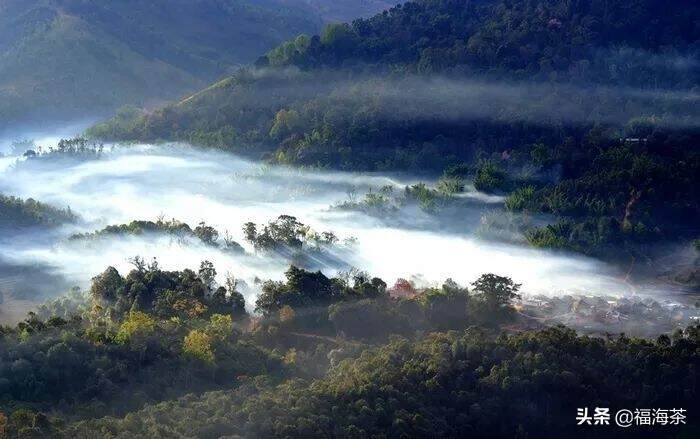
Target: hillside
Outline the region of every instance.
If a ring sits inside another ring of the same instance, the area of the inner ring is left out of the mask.
[[[611,407],[684,407],[687,422],[662,426],[674,437],[694,437],[699,422],[692,415],[698,408],[696,382],[700,328],[694,325],[651,340],[624,336],[588,337],[564,327],[544,328],[528,325],[514,306],[520,286],[508,278],[485,273],[468,289],[448,280],[440,287],[421,289],[411,298],[392,298],[385,282],[359,273],[353,279],[331,278],[291,266],[284,282],[266,281],[256,305],[260,315],[248,314],[234,280],[218,287],[208,277],[215,268],[205,261],[199,270],[167,271],[152,263],[123,274],[110,267],[94,278],[88,295],[76,292],[46,304],[15,326],[0,330],[0,382],[4,396],[0,408],[9,416],[1,418],[9,437],[43,438],[298,437],[463,437],[474,434],[503,439],[526,435],[545,437],[590,437],[591,428],[577,427],[573,420],[582,399],[589,405]],[[602,430],[601,437],[620,437],[611,430]],[[530,329],[512,333],[510,327]]]
[[[694,185],[700,168],[700,116],[696,89],[700,75],[698,53],[700,5],[686,0],[667,5],[657,0],[572,2],[566,1],[484,2],[445,0],[423,0],[402,5],[368,19],[327,26],[319,36],[301,36],[283,44],[257,60],[255,64],[189,98],[145,114],[132,110],[89,130],[93,136],[111,140],[181,140],[265,158],[277,163],[325,166],[350,170],[410,170],[472,180],[479,190],[510,195],[506,208],[519,215],[545,213],[555,222],[543,229],[517,221],[506,227],[520,228],[532,245],[578,251],[606,258],[649,261],[648,244],[686,242],[700,234],[693,219],[700,215],[700,199]]]
[[[597,0],[582,2],[527,0],[521,1],[463,0],[419,0],[395,7],[390,12],[348,24],[329,27],[318,40],[285,52],[283,58],[275,51],[268,57],[271,65],[295,65],[303,68],[334,67],[362,64],[395,64],[412,71],[428,72],[456,70],[462,73],[500,73],[515,77],[556,79],[560,77],[579,79],[597,76],[602,72],[594,70],[601,63],[630,63],[620,55],[630,56],[637,50],[638,59],[653,62],[657,74],[664,71],[698,66],[684,66],[680,63],[664,67],[655,57],[664,56],[670,61],[676,55],[696,53],[700,30],[697,26],[698,2],[682,0],[669,5],[658,0],[610,1]],[[628,81],[632,78],[622,76],[612,78],[609,74],[598,80]],[[619,65],[619,69],[638,68],[643,65]]]
[[[314,9],[326,22],[349,22],[357,18],[366,18],[380,12],[387,10],[396,5],[404,2],[401,0],[294,0],[305,4]]]
[[[591,437],[569,422],[581,398],[598,401],[614,406],[644,402],[659,405],[665,400],[680,401],[670,395],[683,393],[675,380],[672,388],[656,389],[657,383],[671,376],[680,380],[692,380],[685,363],[697,360],[690,349],[697,346],[697,339],[682,340],[671,348],[645,342],[607,341],[577,337],[574,332],[558,328],[540,332],[503,337],[495,341],[478,332],[434,334],[419,342],[396,340],[380,348],[368,349],[358,358],[342,362],[331,370],[325,378],[312,381],[297,380],[269,389],[247,383],[235,391],[219,391],[149,406],[124,418],[111,418],[79,423],[68,428],[63,437],[86,437],[97,429],[110,437],[144,436],[163,437],[173,431],[187,437],[212,437],[230,435],[237,437],[369,437],[386,435],[390,437],[464,437],[475,435],[510,439],[521,434],[545,437]],[[652,379],[652,364],[662,363],[667,372],[662,380]],[[603,430],[601,437],[620,437]],[[641,394],[639,383],[649,392]],[[697,405],[686,398],[685,404]],[[684,427],[690,435],[693,427]]]
[[[12,121],[26,122],[38,118],[69,120],[111,110],[123,104],[150,105],[163,100],[176,98],[186,91],[196,89],[234,69],[287,38],[302,32],[312,32],[320,26],[321,21],[311,9],[301,4],[288,6],[286,2],[235,0],[166,1],[160,0],[122,0],[115,2],[86,2],[75,0],[8,0],[0,6],[0,117],[5,128]]]
[[[18,229],[36,226],[52,226],[75,220],[77,218],[67,209],[60,209],[37,201],[32,199],[24,200],[14,197],[0,194],[0,229]]]
[[[695,2],[681,1],[664,8],[664,14],[658,14],[662,2],[654,0],[599,2],[536,1],[516,2],[421,0],[401,5],[371,18],[327,26],[320,35],[302,35],[279,46],[256,60],[255,67],[247,68],[191,97],[148,114],[128,127],[118,125],[121,117],[92,131],[98,137],[127,139],[183,139],[225,148],[240,148],[242,143],[279,147],[293,134],[308,137],[315,132],[329,132],[321,128],[319,115],[300,115],[293,128],[280,133],[279,110],[332,98],[359,101],[377,93],[379,100],[368,105],[385,106],[396,91],[412,85],[405,99],[421,109],[426,100],[439,88],[445,94],[434,99],[455,97],[452,89],[423,82],[427,79],[444,78],[480,87],[487,101],[496,95],[512,95],[512,100],[501,98],[490,113],[479,115],[483,119],[519,118],[536,125],[556,123],[602,123],[622,126],[636,118],[650,116],[669,118],[656,125],[672,122],[677,127],[696,126],[692,89],[698,85],[697,44],[700,34],[696,24],[700,10]],[[534,99],[546,99],[559,104],[572,97],[585,108],[570,116],[559,114],[560,121],[543,111]],[[452,127],[472,122],[475,116],[449,113],[438,101],[436,110],[450,114]],[[614,102],[590,102],[591,90]],[[427,85],[434,86],[425,98],[419,91]],[[530,107],[515,115],[513,108],[524,104]],[[260,118],[248,118],[250,112],[259,113]],[[357,167],[372,167],[374,163],[365,162]],[[149,129],[139,129],[146,120]],[[350,148],[350,139],[340,139]],[[302,111],[314,113],[310,105]],[[531,116],[526,113],[531,108],[536,112]]]

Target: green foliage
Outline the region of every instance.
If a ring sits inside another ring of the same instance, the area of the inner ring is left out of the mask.
[[[402,1],[398,0],[364,0],[360,2],[353,0],[304,0],[304,3],[309,5],[323,17],[325,22],[350,22],[359,17],[366,17],[374,15],[388,9]]]
[[[334,303],[328,309],[328,319],[337,333],[356,339],[371,341],[381,341],[386,339],[387,334],[402,335],[411,335],[416,328],[411,320],[411,316],[401,312],[394,302],[386,300],[379,300],[363,299],[352,301]]]
[[[205,362],[210,363],[214,362],[214,353],[211,345],[212,341],[211,337],[207,334],[199,330],[192,330],[185,338],[183,342],[183,352]]]
[[[409,336],[421,331],[463,329],[477,323],[492,326],[514,321],[513,300],[520,297],[517,293],[519,286],[509,278],[488,274],[481,277],[475,284],[474,296],[470,295],[468,290],[448,279],[440,288],[418,289],[398,283],[388,291],[385,282],[377,278],[370,279],[366,274],[361,273],[333,278],[329,278],[319,272],[314,273],[292,267],[287,273],[287,282],[269,281],[263,284],[263,292],[256,301],[257,310],[263,314],[262,327],[278,326],[281,321],[288,330],[321,332],[325,334],[341,334],[345,337],[375,342],[385,340],[391,335]],[[403,290],[409,290],[411,294],[402,294]]]
[[[258,234],[257,227],[254,223],[247,223],[244,227],[244,232],[248,241],[258,249],[265,250],[273,250],[281,248],[302,249],[309,228],[295,218],[294,216],[282,215],[275,220],[270,222],[262,228]]]
[[[52,424],[47,416],[42,413],[38,413],[28,410],[21,409],[14,412],[2,427],[3,435],[8,432],[15,433],[19,438],[28,439],[38,439],[46,437],[54,437],[59,434],[59,430]]]
[[[445,208],[455,204],[453,196],[464,190],[464,180],[459,177],[442,177],[433,188],[422,182],[405,186],[403,191],[394,195],[395,186],[385,185],[377,190],[370,188],[363,198],[358,200],[354,192],[349,193],[347,200],[334,206],[335,209],[361,211],[370,215],[385,217],[397,214],[404,208],[416,206],[426,213],[433,215],[437,215]]]
[[[101,157],[104,147],[103,143],[86,138],[80,136],[72,138],[61,138],[56,145],[44,149],[41,145],[37,146],[32,141],[16,142],[13,145],[14,153],[21,154],[27,159],[27,163],[18,163],[19,166],[30,164],[35,160],[51,160],[55,162],[58,159],[97,159]]]
[[[211,316],[209,325],[207,330],[211,337],[212,337],[216,340],[224,340],[230,336],[233,332],[233,320],[231,315],[215,314]]]
[[[417,202],[422,210],[429,213],[435,213],[442,207],[443,201],[440,192],[430,188],[425,183],[417,183],[417,184],[405,187],[404,195],[406,202]]]
[[[191,236],[195,234],[188,225],[174,219],[170,220],[158,219],[156,222],[150,221],[135,220],[127,224],[115,225],[108,226],[101,230],[86,234],[75,234],[70,238],[75,240],[86,239],[93,239],[103,237],[115,236],[142,235],[148,233],[162,233],[171,234],[177,236]]]
[[[426,325],[432,329],[440,330],[461,329],[466,327],[473,321],[475,312],[468,289],[460,286],[449,278],[440,288],[430,288],[421,293],[417,298],[423,309],[423,314],[425,315]],[[491,314],[483,316],[488,320],[493,317]]]
[[[0,228],[22,228],[36,226],[56,226],[61,224],[75,221],[78,218],[73,214],[69,208],[63,209],[57,208],[30,198],[25,200],[11,196],[7,196],[0,194]]]
[[[650,236],[646,228],[641,224],[630,230],[624,230],[620,223],[615,218],[603,217],[598,219],[593,218],[581,221],[563,220],[546,226],[529,229],[526,233],[526,238],[533,246],[575,251],[604,257],[610,259],[624,255],[626,250],[631,255],[643,254],[645,248],[644,243],[649,241]],[[635,243],[639,243],[636,247],[632,247]]]
[[[507,308],[511,306],[514,299],[520,299],[518,292],[522,285],[514,283],[512,279],[494,274],[485,274],[472,283],[474,293],[475,297],[483,301],[489,309],[495,311],[502,308]]]
[[[342,278],[329,278],[319,271],[314,273],[292,266],[285,274],[287,281],[283,282],[268,281],[263,284],[262,291],[256,302],[256,310],[268,316],[275,314],[285,306],[298,307],[305,307],[321,305],[327,305],[340,301],[367,297],[372,298],[386,295],[386,285],[382,280],[377,278],[369,279],[363,274],[354,276],[352,285]]]
[[[69,303],[45,308],[61,315],[31,315],[15,327],[0,330],[0,392],[11,435],[86,437],[387,437],[569,437],[589,434],[573,424],[576,407],[683,407],[696,414],[699,329],[694,327],[651,341],[620,336],[584,337],[562,327],[531,331],[540,321],[519,311],[519,284],[508,277],[485,273],[467,289],[447,280],[441,287],[419,288],[405,280],[389,290],[383,281],[355,271],[333,277],[293,264],[283,282],[265,281],[255,306],[260,316],[248,317],[235,278],[217,287],[215,266],[205,260],[198,271],[169,272],[135,257],[135,269],[124,277],[112,267],[93,280],[88,307]],[[570,85],[601,83],[619,86],[698,86],[695,73],[647,72],[640,58],[693,54],[698,10],[695,1],[509,1],[421,0],[368,19],[328,26],[320,36],[302,36],[273,50],[253,68],[245,69],[194,96],[145,114],[129,110],[90,131],[92,135],[130,140],[182,140],[267,157],[278,162],[350,169],[394,169],[445,172],[436,189],[417,183],[396,195],[386,186],[344,206],[382,212],[412,205],[437,214],[471,177],[477,190],[509,193],[506,220],[515,233],[524,227],[530,244],[612,256],[615,249],[642,253],[646,244],[697,237],[696,222],[700,209],[696,181],[700,171],[697,130],[660,125],[645,117],[613,122],[597,114],[606,108],[631,105],[627,98],[605,93],[600,105],[580,106],[590,124],[533,120],[531,114]],[[554,82],[551,94],[539,102],[500,107],[494,119],[433,118],[425,100],[392,98],[418,96],[424,83],[410,76],[437,74],[456,78],[511,79],[531,78]],[[284,215],[265,225],[245,224],[244,236],[257,250],[294,259],[325,257],[338,240],[332,232],[317,233],[293,217]],[[104,234],[183,233],[208,245],[221,246],[219,232],[203,223],[196,227],[161,221],[116,226]],[[517,223],[518,212],[551,216],[549,225]],[[669,433],[691,436],[698,426],[692,415],[689,424]],[[22,408],[51,412],[56,420]]]
[[[448,196],[459,193],[464,191],[464,180],[460,177],[442,176],[438,181],[436,188],[439,192],[443,194]]]
[[[115,340],[119,343],[127,343],[135,337],[140,336],[146,336],[151,334],[154,330],[156,326],[155,320],[148,314],[138,311],[131,311],[122,322],[116,335]]]
[[[289,111],[282,109],[276,114],[272,128],[270,130],[270,137],[277,139],[284,139],[298,131],[302,127],[299,114],[296,110],[289,110]]]
[[[219,237],[219,233],[214,227],[206,225],[204,222],[200,222],[198,226],[194,230],[194,235],[198,237],[204,244],[215,246],[217,241]]]
[[[301,2],[232,0],[202,0],[195,3],[185,0],[153,0],[137,5],[132,2],[86,2],[78,0],[65,0],[58,3],[41,0],[10,0],[0,15],[0,101],[0,121],[7,123],[42,118],[56,119],[58,112],[63,119],[93,117],[96,112],[111,111],[125,104],[142,105],[159,100],[176,98],[220,77],[241,64],[252,61],[260,54],[303,32],[313,32],[320,28],[320,19],[314,11]],[[131,119],[131,111],[121,111],[119,118],[125,121]]]
[[[422,0],[398,6],[385,13],[348,24],[330,24],[320,36],[303,36],[278,46],[258,63],[273,70],[246,69],[190,98],[142,116],[139,122],[114,120],[93,133],[101,137],[128,140],[183,140],[221,148],[268,153],[278,162],[330,166],[352,169],[405,168],[436,171],[464,160],[471,160],[474,147],[503,151],[504,145],[521,148],[531,144],[533,157],[539,164],[550,164],[546,146],[552,136],[558,141],[571,135],[570,129],[545,128],[539,119],[524,127],[516,116],[538,110],[565,88],[552,87],[551,96],[543,97],[543,102],[524,102],[510,106],[500,101],[494,106],[495,120],[467,120],[458,116],[460,105],[443,104],[437,113],[449,116],[456,110],[456,119],[438,120],[431,115],[432,96],[422,101],[426,83],[414,80],[412,74],[442,74],[455,78],[473,77],[472,73],[499,80],[507,78],[581,83],[584,89],[575,100],[587,98],[586,86],[597,81],[619,86],[630,84],[675,87],[681,82],[687,90],[697,85],[697,75],[679,68],[671,72],[659,67],[670,63],[652,61],[663,57],[659,41],[640,35],[639,30],[655,22],[653,34],[661,33],[674,47],[673,56],[692,58],[692,24],[699,11],[697,6],[688,1],[674,3],[661,22],[656,23],[656,0],[635,0],[633,15],[625,1],[595,2],[590,5],[563,1],[481,2],[442,0]],[[611,91],[582,112],[595,115],[631,105],[626,99]],[[628,48],[625,57],[637,57],[622,64],[620,48]],[[493,102],[480,102],[473,105],[491,108]],[[288,66],[300,67],[304,72],[289,70]],[[687,27],[678,28],[673,21],[685,23]],[[637,64],[647,66],[643,76]],[[400,112],[401,118],[385,117]]]
[[[530,153],[532,163],[537,166],[548,166],[552,164],[552,160],[551,153],[545,144],[539,143],[534,145]]]
[[[577,336],[574,331],[561,327],[496,337],[474,328],[464,332],[436,333],[417,341],[395,339],[386,345],[367,350],[357,357],[342,361],[323,378],[311,381],[293,381],[274,387],[253,384],[236,392],[215,392],[148,407],[123,419],[108,418],[74,424],[65,431],[73,436],[97,431],[108,432],[106,437],[151,435],[160,437],[163,431],[191,437],[202,437],[214,431],[216,436],[279,437],[353,435],[360,437],[385,436],[408,436],[464,437],[472,435],[509,439],[524,434],[540,437],[579,437],[582,431],[571,421],[582,399],[594,406],[627,407],[684,407],[690,413],[698,407],[696,390],[693,385],[698,364],[699,328],[690,328],[673,339],[657,342],[624,337],[594,338]],[[678,428],[677,434],[692,434],[698,422],[689,416],[687,424]]]
[[[534,211],[539,209],[536,203],[535,190],[534,186],[524,186],[526,187],[521,187],[510,193],[505,202],[505,207],[511,211]]]
[[[276,219],[260,227],[251,221],[243,225],[243,232],[246,240],[253,245],[256,250],[271,256],[275,256],[283,258],[292,264],[309,269],[326,266],[344,267],[345,263],[336,254],[350,248],[348,239],[344,244],[338,244],[339,238],[331,231],[318,232],[289,215],[281,215]],[[333,252],[329,250],[336,250],[339,252]]]
[[[247,316],[221,287],[215,292],[207,292],[201,280],[196,279],[193,272],[161,272],[154,263],[133,271],[124,279],[111,267],[93,281],[90,298],[75,294],[67,304],[65,299],[44,305],[38,314],[32,313],[15,327],[3,327],[0,333],[0,390],[3,395],[0,410],[9,414],[9,432],[37,429],[38,437],[55,436],[58,427],[49,422],[40,428],[34,412],[24,414],[20,409],[45,410],[63,410],[71,419],[117,414],[136,409],[146,402],[155,402],[193,392],[234,387],[237,376],[263,374],[274,380],[283,374],[282,362],[261,346],[254,345],[234,327],[234,317],[243,323]],[[187,299],[206,307],[206,312],[191,312],[193,307],[178,309]],[[169,308],[162,305],[163,299],[174,294],[180,299]],[[190,353],[206,360],[208,365],[201,368],[190,360]],[[130,307],[124,297],[134,292],[140,292]],[[149,310],[138,310],[141,305]],[[147,298],[153,301],[150,307]]]
[[[565,178],[538,188],[528,185],[515,190],[506,201],[506,206],[513,211],[543,212],[555,216],[555,220],[549,225],[530,228],[526,234],[528,241],[537,246],[579,251],[614,260],[623,256],[644,257],[650,245],[661,240],[690,241],[693,237],[689,216],[693,217],[700,207],[700,201],[690,182],[700,169],[700,163],[698,154],[675,143],[678,138],[673,135],[658,133],[641,145],[613,142],[603,149],[581,152],[579,156],[564,160],[556,158],[567,167]],[[564,147],[560,147],[555,153],[564,154]]]
[[[167,220],[160,218],[155,221],[135,220],[127,224],[115,225],[110,225],[100,230],[90,233],[74,234],[69,238],[75,241],[96,240],[104,238],[134,235],[139,236],[151,234],[166,234],[180,239],[195,238],[205,245],[218,248],[235,253],[244,253],[243,247],[227,235],[224,237],[223,242],[220,242],[220,233],[213,227],[201,222],[193,229],[187,224],[179,221],[175,219]]]
[[[492,161],[484,161],[477,166],[473,182],[475,188],[480,191],[491,192],[502,190],[506,188],[507,177],[505,173],[497,164]]]
[[[401,202],[392,196],[395,187],[391,185],[385,185],[376,190],[370,188],[363,198],[358,200],[356,192],[354,190],[348,193],[348,199],[333,207],[343,210],[356,210],[364,212],[371,215],[389,215],[399,210]]]
[[[94,307],[65,318],[57,316],[43,319],[34,313],[14,328],[4,328],[0,336],[0,389],[4,395],[0,408],[8,414],[8,433],[57,437],[139,437],[232,435],[262,437],[329,435],[341,430],[367,435],[388,434],[458,436],[476,432],[493,437],[511,437],[519,431],[550,437],[572,433],[571,417],[582,398],[597,404],[698,408],[693,381],[697,366],[700,329],[692,327],[654,341],[616,337],[582,337],[563,327],[496,335],[503,329],[521,323],[512,305],[521,287],[509,278],[487,273],[474,282],[472,292],[448,279],[440,288],[412,288],[410,297],[392,297],[401,284],[387,291],[385,282],[357,271],[333,278],[291,267],[285,283],[267,283],[257,305],[263,314],[246,333],[248,316],[212,310],[223,287],[213,292],[192,272],[163,272],[154,264],[141,264],[124,279],[112,268],[96,278],[91,289]],[[186,293],[181,300],[196,300],[208,308],[204,312],[160,313],[157,305],[149,312],[132,309],[120,313],[114,303],[132,289],[139,289],[142,297],[134,303],[147,305],[146,296],[156,302],[175,291]],[[236,281],[230,278],[225,287],[235,292]]]
[[[174,317],[187,318],[217,314],[239,315],[244,309],[240,293],[235,290],[235,283],[228,285],[229,291],[224,287],[214,288],[214,276],[216,271],[210,262],[204,261],[198,274],[189,269],[178,272],[161,271],[156,262],[146,265],[136,260],[137,268],[133,270],[124,278],[112,267],[94,278],[90,293],[95,312],[99,315],[117,319],[126,313],[133,311],[151,313],[163,319]]]

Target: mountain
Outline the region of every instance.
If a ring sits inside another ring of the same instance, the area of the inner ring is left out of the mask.
[[[700,5],[695,1],[617,0],[576,2],[532,0],[520,1],[421,0],[397,6],[370,18],[326,26],[321,35],[296,37],[265,54],[250,66],[188,98],[147,113],[131,110],[89,130],[92,136],[113,140],[178,140],[264,157],[273,162],[356,170],[412,170],[473,180],[478,189],[510,196],[507,208],[517,213],[542,213],[553,216],[555,224],[540,228],[525,224],[523,231],[532,245],[579,251],[608,258],[647,258],[649,244],[686,242],[698,233],[692,220],[700,215],[700,199],[693,183],[700,174],[700,115],[696,90],[700,83]]]
[[[358,18],[366,18],[388,9],[402,2],[401,0],[295,0],[306,4],[313,9],[327,22],[348,22]]]
[[[101,138],[131,140],[184,140],[228,149],[276,151],[276,160],[357,168],[426,166],[426,162],[397,162],[395,155],[421,156],[410,148],[439,138],[453,161],[468,158],[472,149],[462,136],[498,147],[505,143],[534,141],[555,124],[581,127],[596,122],[620,128],[631,122],[653,118],[658,126],[693,127],[697,122],[693,88],[700,85],[698,51],[700,7],[693,1],[679,1],[668,7],[658,0],[577,2],[532,0],[527,2],[452,0],[422,0],[400,5],[386,12],[348,24],[329,24],[319,36],[301,36],[280,45],[257,60],[254,67],[241,69],[236,74],[176,103],[131,119],[124,112],[111,122],[94,127],[91,133]],[[529,123],[528,132],[494,136],[476,133],[469,124],[507,125],[513,121]],[[439,161],[427,166],[437,170],[450,163]],[[461,145],[443,141],[452,138]]]
[[[67,119],[112,110],[122,104],[150,105],[201,87],[243,64],[287,38],[305,32],[312,32],[320,26],[322,20],[310,8],[301,3],[294,4],[276,0],[122,0],[106,2],[71,0],[7,0],[0,5],[0,119],[5,123],[43,117]]]

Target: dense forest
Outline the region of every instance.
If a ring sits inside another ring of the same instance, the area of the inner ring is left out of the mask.
[[[47,204],[39,202],[33,199],[24,200],[13,196],[7,196],[0,194],[0,229],[17,229],[26,228],[34,226],[53,226],[75,220],[76,216],[71,212],[69,208],[65,209],[57,208]]]
[[[333,278],[291,266],[284,282],[267,282],[256,304],[258,315],[247,314],[237,280],[230,277],[224,286],[214,284],[215,267],[205,260],[197,271],[167,272],[155,262],[135,261],[133,270],[124,277],[111,267],[94,279],[89,292],[76,292],[46,304],[15,327],[3,327],[1,336],[0,381],[3,408],[12,414],[2,419],[9,437],[158,437],[174,435],[189,437],[278,437],[398,435],[418,436],[432,434],[455,437],[477,432],[496,437],[512,437],[524,434],[588,436],[592,431],[574,428],[573,418],[580,401],[612,407],[682,407],[693,413],[697,408],[698,327],[690,327],[652,341],[621,336],[586,337],[562,326],[512,334],[506,329],[523,318],[514,306],[520,287],[509,278],[486,273],[467,288],[448,280],[441,287],[417,290],[410,296],[396,295],[406,284],[389,288],[382,280],[360,273]],[[686,425],[667,427],[669,434],[690,434],[698,428],[692,417]]]

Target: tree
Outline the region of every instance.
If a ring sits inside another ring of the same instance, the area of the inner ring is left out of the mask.
[[[134,267],[137,271],[142,272],[146,271],[147,265],[144,259],[137,255],[129,259],[129,261]]]
[[[125,284],[123,279],[117,270],[113,267],[108,267],[103,273],[93,278],[90,293],[93,300],[97,305],[112,304],[123,294]]]
[[[233,318],[229,315],[215,314],[211,316],[207,331],[210,336],[218,340],[224,340],[232,333],[233,329]]]
[[[418,298],[423,310],[425,316],[430,325],[436,329],[443,330],[456,329],[465,327],[469,324],[468,315],[468,308],[470,300],[469,293],[467,288],[463,288],[451,279],[447,279],[440,289],[434,288],[429,288],[421,292]]]
[[[196,318],[202,315],[208,311],[208,307],[199,300],[191,297],[183,297],[175,301],[172,306],[172,310],[176,311],[179,314],[185,316],[190,319]]]
[[[122,323],[116,336],[118,342],[123,344],[129,342],[134,336],[150,334],[156,328],[156,321],[148,314],[138,311],[132,311]]]
[[[346,23],[333,23],[327,25],[323,30],[321,37],[321,43],[326,46],[330,47],[332,51],[342,54],[342,53],[351,49],[355,39],[356,35],[351,27]]]
[[[263,284],[262,291],[256,302],[256,311],[262,312],[266,315],[271,315],[286,305],[296,307],[309,306],[319,304],[328,304],[342,297],[342,291],[335,282],[327,277],[321,271],[311,272],[292,265],[285,274],[287,282],[268,281]]]
[[[323,240],[324,244],[329,245],[333,245],[338,242],[338,237],[331,231],[325,231],[321,233]]]
[[[211,292],[215,284],[215,279],[217,272],[212,262],[206,260],[201,262],[200,267],[198,272],[198,276]]]
[[[244,248],[237,242],[233,238],[226,230],[223,240],[224,240],[224,249],[236,253],[244,254],[245,252]]]
[[[10,433],[14,433],[12,437],[27,439],[36,439],[48,437],[56,437],[57,432],[54,429],[46,415],[42,413],[37,413],[24,409],[20,409],[13,412],[6,422],[8,437],[10,437]],[[3,429],[2,433],[6,433]]]
[[[228,301],[232,308],[232,312],[236,315],[244,315],[246,311],[245,310],[245,297],[238,291],[238,287],[240,283],[240,281],[230,274],[227,274],[225,283],[225,287],[228,294]]]
[[[501,168],[501,167],[492,161],[485,161],[478,165],[473,182],[474,186],[477,190],[489,192],[501,189],[503,189],[506,183],[507,177],[505,173]]]
[[[248,222],[244,224],[243,229],[245,239],[252,244],[256,244],[255,243],[257,239],[257,227],[255,223],[251,222]]]
[[[213,227],[208,225],[204,222],[200,222],[198,226],[195,228],[194,233],[200,240],[206,244],[215,246],[218,239],[219,235],[218,231]]]
[[[517,294],[522,284],[515,284],[512,279],[508,277],[499,276],[494,274],[484,274],[472,284],[474,290],[475,296],[486,304],[490,310],[496,310],[505,307],[509,307],[514,299],[519,299],[521,295]]]
[[[212,363],[214,360],[214,352],[212,346],[212,337],[200,330],[191,330],[185,338],[183,342],[183,351],[184,353],[208,363]]]
[[[278,111],[275,117],[274,123],[270,131],[270,136],[276,139],[281,139],[293,133],[301,127],[299,112],[293,110],[289,110],[283,109]]]

